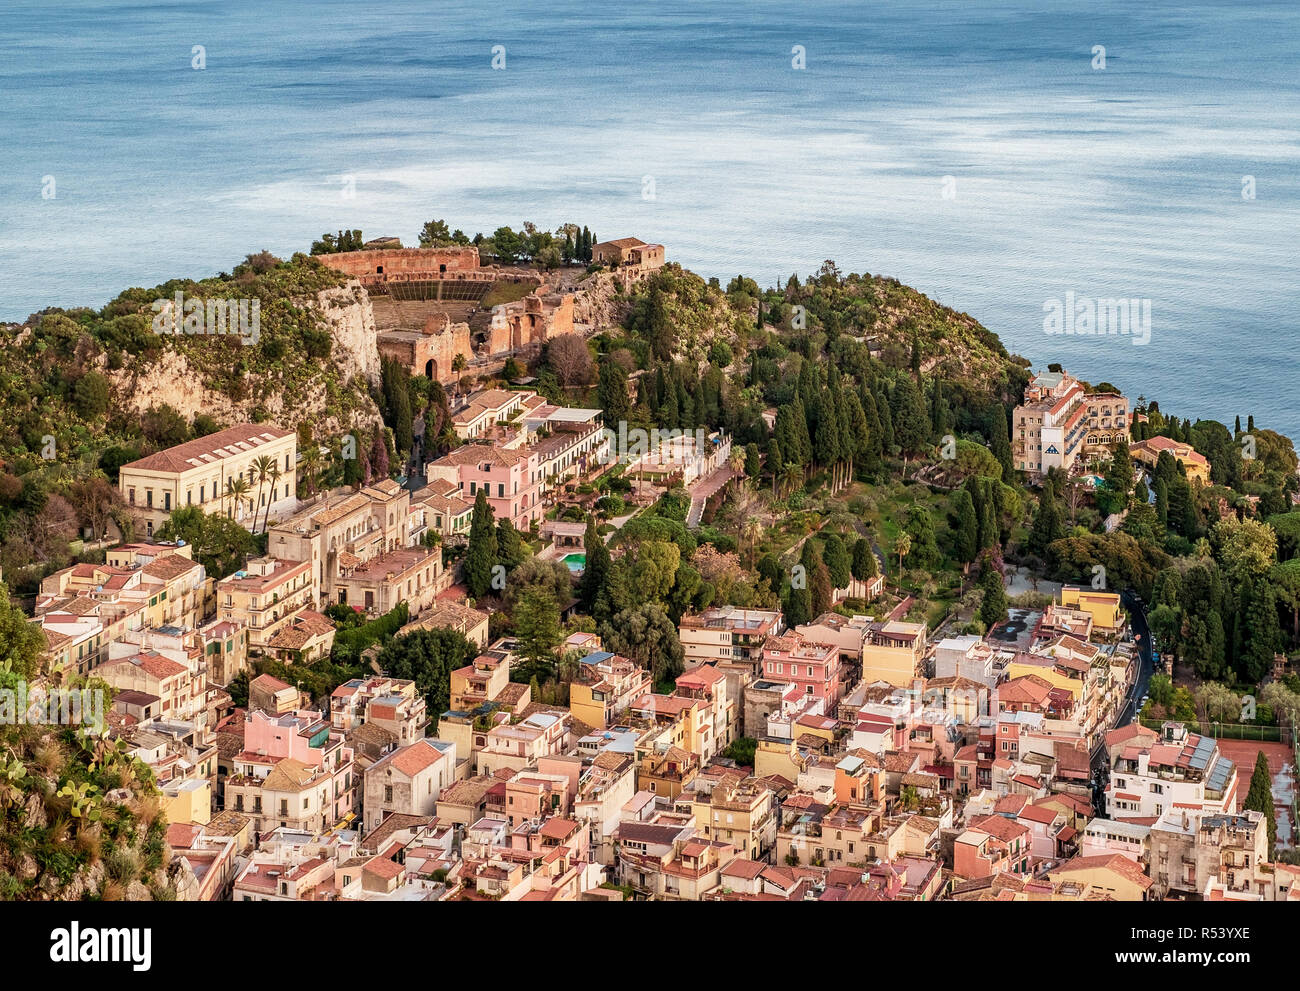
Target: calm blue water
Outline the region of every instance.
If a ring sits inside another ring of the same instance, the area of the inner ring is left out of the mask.
[[[220,1],[212,3],[4,3],[0,27],[0,319],[19,320],[45,305],[100,305],[124,287],[229,269],[251,249],[304,250],[319,232],[348,226],[412,240],[424,220],[438,215],[471,232],[524,221],[588,223],[601,237],[633,235],[666,243],[670,257],[705,275],[751,274],[767,285],[835,258],[843,269],[892,275],[979,319],[1040,368],[1051,360],[1192,417],[1256,414],[1257,422],[1300,437],[1300,413],[1291,395],[1297,369],[1296,231],[1300,228],[1300,5],[1288,2],[1178,4],[998,2],[852,2],[472,4]],[[1152,299],[1152,342],[1140,348],[1126,338],[1046,337],[1042,303],[1065,294]],[[206,46],[207,69],[191,69],[192,45]],[[791,69],[791,46],[805,46],[807,69]],[[491,47],[506,46],[506,69],[491,69]],[[1244,175],[1255,176],[1257,199],[1241,198]],[[1093,45],[1106,46],[1106,69],[1093,69]],[[45,175],[56,179],[55,199],[40,196]],[[342,176],[355,180],[355,199],[344,199]],[[643,177],[654,177],[654,199],[643,198]]]

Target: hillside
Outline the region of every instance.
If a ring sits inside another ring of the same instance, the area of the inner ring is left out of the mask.
[[[203,280],[176,279],[150,289],[128,289],[100,311],[47,309],[7,332],[0,354],[0,389],[7,415],[0,427],[0,459],[34,467],[40,459],[95,464],[106,449],[118,445],[147,451],[169,437],[150,437],[146,411],[169,405],[188,424],[200,413],[218,422],[289,420],[292,427],[305,422],[321,437],[336,434],[346,425],[372,423],[379,418],[367,385],[377,381],[380,364],[373,337],[373,320],[363,292],[346,286],[345,279],[304,255],[283,263],[264,255],[251,257],[231,274]],[[157,300],[172,300],[179,291],[186,298],[259,300],[261,339],[247,347],[235,338],[154,333]]]
[[[808,356],[826,354],[841,360],[857,346],[886,369],[909,369],[914,347],[919,352],[920,370],[985,399],[1018,400],[1028,379],[1027,361],[1009,354],[997,336],[967,314],[941,304],[893,278],[842,273],[829,261],[816,274],[801,281],[793,275],[784,288],[761,290],[755,281],[740,275],[723,288],[717,280],[707,281],[677,265],[668,265],[634,292],[625,326],[644,339],[659,359],[705,361],[715,343],[724,342],[738,359],[764,344],[758,334],[760,323],[764,331],[772,332],[784,347]]]
[[[103,682],[66,678],[60,673],[40,670],[45,637],[11,604],[6,588],[0,583],[0,707],[6,718],[0,726],[0,900],[175,900],[177,868],[170,867],[159,794],[148,766],[126,753],[124,743],[99,738],[79,728],[35,723],[25,712],[6,711],[26,686],[35,700],[52,686],[102,691],[102,713],[108,712],[111,690]]]

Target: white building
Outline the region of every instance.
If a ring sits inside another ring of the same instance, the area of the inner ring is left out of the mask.
[[[1213,738],[1190,734],[1182,723],[1166,722],[1155,742],[1138,739],[1114,753],[1110,779],[1105,792],[1107,814],[1113,818],[1137,818],[1160,817],[1173,810],[1215,813],[1229,812],[1235,809],[1238,775],[1234,763],[1222,756]]]

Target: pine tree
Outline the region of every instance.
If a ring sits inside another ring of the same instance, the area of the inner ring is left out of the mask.
[[[535,662],[555,662],[555,648],[560,644],[562,637],[559,608],[551,590],[542,584],[527,589],[515,605],[513,613],[516,640],[524,657]]]
[[[932,519],[927,508],[919,504],[913,504],[908,511],[905,527],[905,531],[910,538],[910,546],[906,561],[912,568],[927,568],[937,564],[939,556]]]

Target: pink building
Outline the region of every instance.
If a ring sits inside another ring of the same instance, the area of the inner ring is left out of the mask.
[[[769,638],[763,646],[763,674],[768,680],[790,682],[798,686],[801,694],[819,699],[825,703],[827,712],[833,712],[841,696],[839,652],[838,645],[808,641],[796,631]]]
[[[356,804],[356,783],[354,779],[353,749],[344,745],[343,733],[334,730],[320,711],[303,710],[277,715],[254,709],[245,714],[243,751],[232,757],[232,774],[225,780],[224,807],[251,815],[258,831],[281,824],[296,828],[327,828],[354,811]]]
[[[1024,824],[1000,815],[995,814],[976,818],[954,841],[954,869],[956,874],[965,879],[976,879],[1006,872],[1026,875],[1030,870],[1029,828]]]
[[[461,498],[472,503],[480,490],[485,491],[496,520],[508,518],[517,529],[528,530],[541,522],[543,514],[541,491],[544,480],[538,449],[505,450],[484,444],[469,444],[456,449],[425,466],[429,482],[448,481],[458,484]]]

